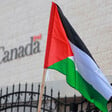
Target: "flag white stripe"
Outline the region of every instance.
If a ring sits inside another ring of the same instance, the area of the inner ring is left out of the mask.
[[[72,50],[74,54],[74,60],[79,73],[80,73],[81,76],[93,87],[106,99],[109,100],[112,95],[112,88],[108,82],[104,75],[101,71],[97,66],[93,60],[84,52],[77,47],[71,43],[70,43]]]

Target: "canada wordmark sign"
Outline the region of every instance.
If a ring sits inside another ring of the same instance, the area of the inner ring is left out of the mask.
[[[15,48],[13,48],[9,50],[6,49],[5,46],[0,46],[0,64],[8,62],[19,58],[23,58],[23,57],[35,54],[40,52],[40,42],[38,40],[42,37],[37,36],[37,40],[36,37],[32,37],[30,38],[30,42],[25,45],[20,45],[19,47]]]

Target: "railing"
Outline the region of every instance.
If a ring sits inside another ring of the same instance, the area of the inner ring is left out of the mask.
[[[38,101],[40,93],[40,85],[36,85],[32,84],[31,85],[29,88],[28,84],[23,85],[19,84],[18,86],[13,85],[13,86],[9,88],[8,86],[5,91],[5,93],[3,89],[1,89],[0,94],[0,112],[37,112]],[[66,96],[63,98],[60,97],[60,92],[57,93],[57,97],[53,97],[53,89],[49,90],[49,96],[46,88],[45,86],[44,91],[44,93],[42,103],[41,111],[44,112],[99,112],[99,110],[92,104],[91,104],[84,99],[83,97],[79,98],[74,95],[75,96],[71,98],[67,98]],[[108,105],[109,112],[112,112],[112,103],[111,101]]]

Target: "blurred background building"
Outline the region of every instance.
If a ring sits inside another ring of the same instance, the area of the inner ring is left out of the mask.
[[[44,62],[44,58],[47,36],[49,20],[51,5],[52,0],[0,0],[0,86],[1,88],[15,84],[21,83],[23,84],[27,82],[28,84],[35,83],[40,83],[42,79],[43,68]],[[95,1],[88,0],[84,1],[78,0],[73,1],[67,0],[54,0],[61,8],[64,14],[72,25],[81,38],[85,43],[95,59],[97,63],[109,81],[112,84],[112,0],[93,0]],[[65,83],[65,76],[53,70],[47,71],[46,80],[47,86],[54,88],[54,91],[62,90],[61,91],[63,95],[71,96],[74,94],[81,95],[74,90]]]

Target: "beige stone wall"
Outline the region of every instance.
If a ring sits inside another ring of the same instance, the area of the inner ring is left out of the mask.
[[[18,46],[27,44],[30,40],[30,37],[35,35],[42,34],[42,38],[40,41],[40,48],[41,52],[34,55],[24,57],[24,58],[14,60],[6,63],[0,64],[0,86],[8,85],[12,85],[14,83],[19,83],[19,82],[23,83],[28,82],[28,83],[35,82],[40,82],[42,78],[42,74],[44,61],[44,57],[46,42],[48,25],[49,21],[50,9],[51,5],[51,1],[47,0],[18,0],[20,1],[14,0],[3,0],[1,1],[0,2],[0,47],[5,45],[5,49],[9,50],[16,47],[17,48]],[[73,1],[67,0],[53,0],[62,8],[63,12],[82,39],[86,44],[88,48],[91,52],[93,56],[105,75],[109,77],[109,81],[112,81],[110,76],[112,75],[112,1],[110,0],[88,0],[84,1],[78,0]],[[48,74],[48,79],[53,81],[65,79],[65,77],[54,71],[50,71]]]

